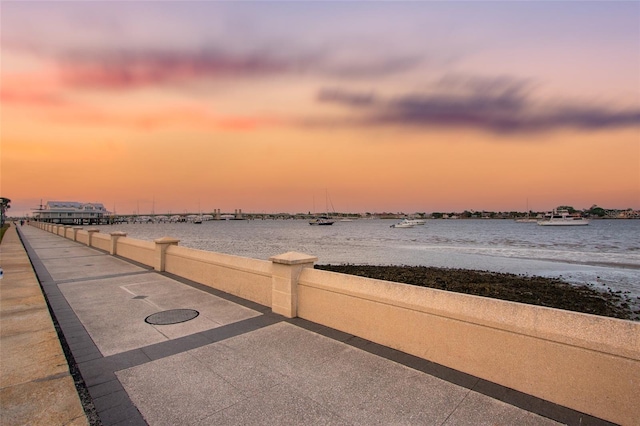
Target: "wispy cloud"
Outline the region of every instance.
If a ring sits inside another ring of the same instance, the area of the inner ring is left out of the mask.
[[[2,77],[2,86],[0,89],[0,100],[4,105],[15,104],[43,107],[57,107],[70,105],[70,103],[59,89],[59,81],[55,78],[47,67],[43,67],[43,69],[36,72],[24,73],[4,73]]]
[[[18,91],[9,89],[0,89],[0,102],[7,104],[15,104],[36,105],[46,107],[57,107],[69,104],[62,97],[54,93]]]
[[[65,56],[60,62],[63,80],[66,84],[77,87],[118,88],[122,89],[167,84],[206,77],[216,77],[266,75],[283,72],[292,66],[285,61],[259,53],[252,55],[237,55],[211,50],[196,53],[176,52],[129,52],[125,51],[92,53],[77,53]]]
[[[195,79],[210,79],[236,77],[245,78],[258,78],[279,75],[311,74],[328,76],[346,79],[392,75],[415,67],[420,61],[418,57],[372,58],[347,63],[335,59],[325,52],[316,52],[296,54],[287,54],[266,49],[249,52],[229,52],[221,49],[211,48],[195,52],[181,51],[153,51],[149,50],[127,51],[75,52],[58,56],[58,62],[64,83],[73,87],[92,88],[127,89],[148,86],[156,86],[186,82]]]
[[[0,89],[0,101],[5,105],[31,108],[30,113],[35,120],[43,119],[53,123],[85,127],[101,127],[105,126],[127,128],[139,131],[151,132],[171,128],[198,129],[217,131],[252,131],[286,124],[286,120],[272,115],[264,114],[223,114],[210,112],[207,107],[199,104],[141,110],[131,113],[124,114],[115,110],[76,99],[69,99],[59,92],[54,90],[26,91],[9,87]]]
[[[423,58],[416,55],[412,56],[383,57],[357,58],[350,57],[348,60],[338,61],[327,56],[324,61],[319,61],[316,72],[345,79],[351,79],[375,77],[383,77],[398,74],[415,68],[423,62]]]
[[[169,108],[158,111],[139,112],[133,115],[125,115],[93,108],[69,108],[56,110],[49,113],[49,118],[58,123],[67,123],[80,126],[114,126],[132,129],[137,131],[150,132],[174,128],[180,128],[192,130],[197,129],[212,131],[254,131],[275,126],[282,125],[282,120],[276,117],[265,115],[214,114],[202,109],[185,107],[186,108]]]
[[[529,95],[532,88],[531,82],[503,77],[493,79],[477,78],[460,78],[456,76],[444,77],[429,93],[408,93],[393,97],[377,95],[373,92],[361,92],[338,88],[322,88],[317,95],[318,102],[339,105],[348,109],[352,114],[341,122],[346,125],[383,125],[450,128],[472,128],[500,134],[545,132],[565,128],[580,130],[591,130],[640,126],[640,108],[621,109],[599,105],[589,105],[574,103],[557,103],[545,105],[534,102]],[[333,119],[328,124],[333,125],[341,123]]]

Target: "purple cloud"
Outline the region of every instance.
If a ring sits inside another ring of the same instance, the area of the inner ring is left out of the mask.
[[[320,90],[316,98],[321,102],[332,102],[354,107],[358,107],[374,105],[377,101],[372,92],[368,93],[347,92],[339,89],[332,89],[326,88]]]
[[[397,74],[417,67],[424,60],[417,56],[404,56],[402,57],[376,58],[370,58],[367,60],[358,60],[351,58],[349,63],[335,64],[330,63],[331,59],[327,57],[327,63],[318,62],[319,72],[341,78],[348,79],[352,79],[374,77],[380,77]]]
[[[528,133],[550,131],[562,128],[570,128],[582,130],[591,130],[640,126],[640,109],[617,110],[603,106],[580,106],[567,104],[542,108],[531,100],[527,94],[531,85],[527,82],[510,79],[496,79],[492,81],[482,79],[474,81],[470,80],[462,85],[441,85],[437,93],[411,93],[400,96],[383,98],[371,92],[358,92],[336,88],[319,90],[317,97],[318,102],[340,105],[354,112],[354,116],[345,120],[344,124],[413,126],[418,127],[467,128],[483,130],[494,133]]]

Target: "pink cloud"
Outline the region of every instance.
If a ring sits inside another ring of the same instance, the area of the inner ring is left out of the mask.
[[[48,106],[59,106],[69,103],[61,93],[59,82],[56,78],[55,73],[48,70],[44,70],[36,73],[26,73],[2,74],[2,87],[0,90],[0,99],[3,104],[21,104],[47,107]]]
[[[147,132],[158,131],[169,128],[182,128],[192,130],[197,129],[215,131],[221,130],[226,131],[253,131],[268,127],[283,125],[286,120],[264,115],[225,115],[213,114],[205,110],[196,107],[178,108],[148,112],[142,111],[138,113],[126,115],[111,111],[107,111],[90,105],[77,105],[67,104],[59,107],[45,110],[46,119],[58,123],[63,123],[68,125],[89,126],[122,127]]]
[[[112,52],[97,54],[68,55],[60,63],[62,79],[65,84],[76,87],[124,89],[156,85],[176,83],[196,78],[259,75],[267,75],[285,71],[291,66],[286,61],[259,54],[242,56],[210,51],[193,54],[174,52]]]
[[[129,89],[133,88],[177,83],[200,78],[218,78],[237,77],[256,78],[287,74],[311,73],[349,79],[364,77],[381,76],[398,73],[414,67],[420,62],[420,58],[410,57],[374,58],[361,64],[336,62],[328,52],[290,53],[277,52],[272,49],[256,50],[249,52],[231,52],[216,48],[208,48],[196,52],[180,51],[154,51],[150,50],[130,51],[125,50],[119,51],[79,52],[57,56],[64,83],[73,87],[90,88]]]
[[[14,90],[10,89],[0,89],[0,101],[4,104],[22,104],[44,106],[46,107],[51,106],[58,106],[68,104],[60,95],[53,93],[45,93],[43,92],[39,93],[31,91]]]
[[[135,113],[124,115],[114,110],[74,98],[72,93],[56,76],[55,72],[42,72],[40,73],[16,74],[3,76],[3,86],[0,90],[0,100],[5,106],[15,105],[32,108],[33,115],[52,122],[83,126],[113,126],[130,128],[145,131],[153,131],[170,127],[196,128],[200,129],[238,131],[251,131],[266,127],[282,125],[285,121],[280,118],[263,115],[228,115],[214,114],[205,107],[196,104],[177,108],[173,107],[152,111],[142,109]],[[98,80],[104,85],[110,84],[120,88],[125,84],[141,84],[153,81],[167,81],[168,76],[145,74],[144,70],[133,79],[129,78],[119,80],[111,73],[91,75],[90,79],[94,85]],[[194,73],[185,71],[182,75],[186,78]],[[171,79],[179,75],[174,72]]]

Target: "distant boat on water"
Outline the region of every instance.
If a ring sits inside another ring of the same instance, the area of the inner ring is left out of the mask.
[[[540,220],[539,219],[530,217],[528,212],[527,215],[527,216],[523,218],[515,219],[515,222],[520,223],[536,223]]]
[[[536,223],[540,220],[538,218],[534,218],[530,217],[530,212],[528,204],[528,198],[527,200],[527,213],[525,217],[516,219],[515,220],[516,223]]]
[[[202,224],[203,220],[203,219],[200,207],[200,202],[198,199],[198,215],[193,218],[193,223],[196,224]]]
[[[582,226],[589,225],[589,220],[581,216],[571,216],[567,210],[561,210],[559,211],[554,211],[545,219],[538,221],[537,224],[541,226]]]
[[[334,221],[330,218],[325,216],[321,216],[310,220],[309,223],[311,225],[321,226],[326,225],[333,225],[335,221]]]
[[[325,190],[326,205],[326,209],[327,213],[326,216],[319,216],[312,219],[309,222],[310,225],[319,226],[323,226],[332,225],[336,222],[335,221],[329,217],[328,208],[329,201],[328,196],[328,192],[329,191]],[[315,201],[314,203],[314,208],[315,206]]]
[[[414,225],[424,225],[426,224],[426,220],[424,219],[405,219],[401,222],[404,223],[406,223]]]
[[[415,225],[407,223],[405,223],[399,222],[401,223],[397,223],[390,226],[392,228],[413,228]]]
[[[404,220],[400,222],[392,225],[389,227],[394,228],[413,228],[417,224]]]

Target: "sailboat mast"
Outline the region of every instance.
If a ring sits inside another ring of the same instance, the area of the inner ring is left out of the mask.
[[[328,191],[325,187],[325,206],[326,214],[327,218],[329,216],[328,205]]]

